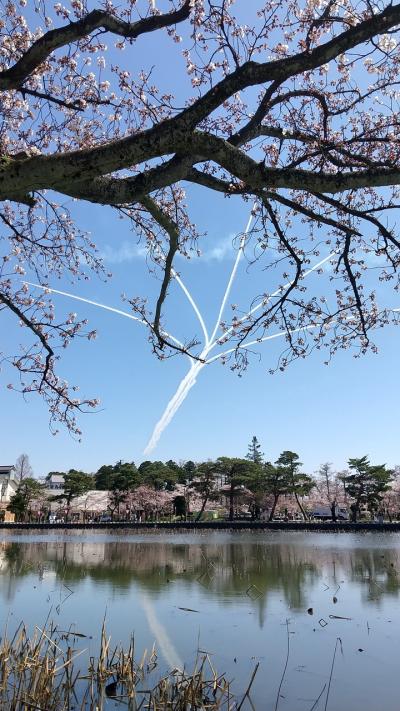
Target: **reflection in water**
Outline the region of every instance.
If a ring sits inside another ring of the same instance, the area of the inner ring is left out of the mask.
[[[223,595],[227,604],[247,593],[259,608],[261,621],[269,593],[277,591],[282,592],[289,608],[299,609],[305,606],[304,589],[320,574],[319,567],[312,559],[305,561],[302,552],[291,546],[267,546],[258,544],[230,542],[222,546],[215,544],[193,544],[173,545],[161,542],[155,544],[115,542],[91,543],[3,543],[1,551],[2,561],[1,571],[12,579],[24,576],[35,571],[54,571],[58,579],[69,585],[88,578],[98,583],[109,583],[114,590],[128,590],[135,583],[144,591],[150,591],[156,595],[162,595],[165,588],[175,581],[181,581],[188,591],[194,586],[200,586],[214,594]]]
[[[171,670],[176,669],[183,670],[184,664],[180,658],[164,626],[160,621],[157,615],[151,600],[147,594],[143,593],[140,596],[140,600],[141,606],[145,614],[151,631],[154,635],[157,645],[157,647],[162,654],[168,665]]]
[[[339,586],[343,576],[359,585],[365,600],[375,601],[386,595],[398,595],[400,587],[399,571],[399,556],[397,550],[359,547],[335,550],[333,554],[325,548],[302,546],[295,542],[276,544],[231,540],[224,543],[172,543],[161,540],[135,543],[117,540],[79,543],[64,540],[59,541],[29,543],[7,542],[0,543],[0,574],[9,580],[7,597],[12,596],[14,580],[35,572],[41,576],[47,571],[53,571],[57,579],[69,585],[89,579],[96,583],[108,584],[116,591],[128,591],[133,584],[157,597],[173,582],[180,581],[189,592],[191,588],[200,586],[211,594],[222,596],[228,605],[245,594],[259,607],[261,621],[270,593],[281,593],[289,609],[300,610],[306,608],[308,589],[320,579],[330,575],[333,585]]]
[[[352,579],[360,583],[364,598],[369,601],[377,600],[386,595],[391,595],[398,596],[400,583],[398,574],[399,566],[399,558],[397,552],[389,551],[384,554],[379,550],[359,550],[357,556],[353,556],[350,560]]]
[[[154,643],[163,665],[170,667],[192,666],[197,648],[211,652],[213,666],[235,680],[239,694],[244,692],[257,661],[261,666],[251,691],[256,711],[273,711],[287,652],[287,623],[290,636],[290,656],[279,700],[279,711],[311,711],[323,688],[330,688],[328,711],[375,711],[379,706],[388,711],[398,711],[400,640],[396,624],[400,586],[400,536],[391,534],[349,534],[271,533],[267,535],[244,532],[217,534],[80,534],[52,533],[35,537],[4,534],[0,549],[0,630],[8,619],[11,627],[23,618],[30,625],[41,625],[49,614],[63,630],[72,625],[86,635],[84,644],[90,654],[98,652],[99,629],[106,611],[107,631],[114,640],[129,644],[132,632],[139,655]],[[338,636],[341,641],[333,673],[331,678],[332,659]],[[314,711],[323,711],[327,700],[323,693]]]

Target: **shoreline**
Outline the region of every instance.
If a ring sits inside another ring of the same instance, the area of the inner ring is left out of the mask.
[[[225,521],[183,522],[143,522],[85,523],[0,523],[0,529],[9,531],[18,530],[115,530],[127,529],[133,531],[156,530],[186,531],[191,530],[273,530],[342,532],[368,531],[383,532],[395,532],[400,531],[400,521],[391,523],[362,522],[358,523],[340,522],[283,522],[239,521],[233,522]]]

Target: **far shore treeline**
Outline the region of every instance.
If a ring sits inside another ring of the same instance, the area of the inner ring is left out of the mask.
[[[262,452],[260,443],[254,435],[249,445],[247,454],[243,458],[222,456],[213,461],[144,461],[137,467],[134,462],[120,462],[101,466],[96,473],[90,474],[74,469],[63,472],[50,472],[42,479],[34,478],[26,455],[21,455],[16,464],[17,487],[7,507],[18,521],[46,521],[51,516],[59,516],[60,520],[98,520],[107,517],[111,520],[172,520],[177,517],[199,521],[206,518],[249,518],[256,520],[327,518],[334,520],[353,520],[380,518],[397,519],[400,515],[400,468],[389,469],[386,464],[371,463],[367,455],[349,459],[346,471],[336,472],[329,463],[323,463],[315,476],[305,473],[298,454],[289,450],[284,450],[274,462],[268,461]],[[59,482],[58,489],[51,485],[55,480]],[[25,457],[24,466],[20,465],[21,457]],[[102,499],[100,492],[106,493]]]

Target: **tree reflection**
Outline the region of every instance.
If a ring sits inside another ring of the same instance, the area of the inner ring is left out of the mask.
[[[399,572],[400,561],[397,551],[386,551],[383,553],[381,549],[357,550],[357,555],[351,556],[351,578],[353,582],[361,583],[361,587],[365,601],[380,601],[385,595],[398,596],[400,587]]]
[[[24,576],[52,571],[58,580],[69,585],[82,583],[86,578],[103,585],[108,585],[115,591],[126,592],[135,586],[155,597],[161,597],[167,590],[178,591],[180,601],[195,588],[206,598],[211,597],[226,606],[251,601],[258,613],[261,626],[270,597],[282,599],[290,610],[305,610],[309,605],[309,593],[319,580],[328,579],[335,585],[343,578],[359,586],[366,601],[380,600],[386,595],[398,595],[400,586],[398,574],[400,564],[397,550],[361,547],[336,549],[333,554],[329,548],[308,546],[296,541],[272,543],[236,538],[220,542],[181,543],[164,539],[136,542],[120,540],[79,543],[75,540],[55,542],[3,543],[0,549],[0,577],[5,576],[10,580]]]

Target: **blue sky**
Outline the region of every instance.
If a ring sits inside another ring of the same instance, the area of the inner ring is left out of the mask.
[[[315,471],[321,462],[330,461],[339,469],[344,468],[347,458],[369,454],[373,462],[400,463],[398,448],[398,359],[400,331],[390,328],[375,335],[380,353],[355,359],[350,352],[340,352],[327,367],[322,353],[314,352],[307,360],[295,362],[287,371],[270,377],[267,370],[274,366],[283,343],[277,340],[262,346],[242,379],[218,363],[205,368],[152,455],[153,459],[193,459],[198,461],[222,455],[244,456],[251,437],[256,434],[268,459],[275,460],[283,449],[298,451],[306,471]],[[120,459],[140,462],[154,426],[187,369],[187,359],[180,355],[160,363],[152,354],[144,328],[128,319],[59,297],[54,297],[58,315],[75,311],[99,332],[96,342],[76,341],[63,353],[59,371],[69,382],[79,384],[83,395],[101,398],[100,412],[79,417],[84,436],[80,444],[63,430],[55,438],[49,431],[47,409],[37,397],[25,401],[4,387],[9,380],[3,378],[0,420],[0,463],[13,463],[22,451],[29,454],[36,475],[73,467],[91,471]],[[209,327],[213,326],[234,257],[232,239],[247,223],[249,208],[241,202],[210,194],[200,188],[190,192],[191,217],[207,235],[200,246],[204,254],[202,260],[180,261],[176,265],[199,305]],[[114,276],[107,284],[97,279],[71,287],[65,280],[51,285],[118,308],[129,308],[120,301],[122,291],[131,296],[147,294],[154,301],[159,284],[150,279],[142,249],[126,223],[117,219],[109,208],[83,204],[73,207],[80,226],[90,231]],[[141,66],[153,66],[156,51],[165,59],[155,67],[153,78],[169,89],[172,75],[178,100],[185,94],[188,79],[178,82],[176,77],[183,75],[183,59],[177,60],[176,46],[160,34],[133,48],[140,51]],[[229,303],[237,303],[247,310],[255,294],[270,290],[274,283],[274,274],[257,269],[249,274],[243,260]],[[200,334],[191,310],[178,288],[173,286],[166,306],[167,324],[175,336],[185,338]],[[18,341],[20,331],[11,319],[2,319],[2,328],[8,342]],[[400,307],[400,298],[392,294],[385,306]]]
[[[313,472],[322,461],[331,461],[339,469],[344,467],[348,457],[368,453],[373,461],[398,463],[398,384],[397,375],[400,334],[394,327],[378,333],[379,354],[356,359],[348,352],[340,352],[328,366],[324,365],[322,353],[316,352],[307,359],[294,363],[286,372],[271,376],[267,371],[275,362],[283,343],[277,340],[260,346],[261,359],[254,357],[247,372],[240,378],[226,366],[215,363],[204,370],[151,456],[155,459],[206,459],[223,455],[244,456],[251,435],[257,435],[267,457],[274,460],[284,448],[298,451],[307,471]],[[48,431],[48,413],[40,400],[33,397],[27,402],[16,394],[4,389],[1,416],[1,460],[12,463],[22,451],[28,452],[36,475],[75,467],[94,472],[102,464],[119,459],[141,461],[144,448],[155,424],[188,366],[186,358],[179,356],[160,363],[152,354],[144,328],[130,320],[62,297],[54,296],[59,314],[74,310],[100,332],[95,342],[78,341],[63,352],[59,370],[69,381],[80,385],[83,395],[101,397],[101,411],[79,418],[84,433],[80,444],[63,431],[55,437]],[[208,233],[202,245],[206,260],[179,261],[180,273],[199,305],[209,326],[213,325],[234,257],[230,245],[235,233],[243,229],[248,219],[248,206],[204,193],[193,196],[193,215]],[[156,293],[156,285],[149,277],[145,261],[127,224],[116,219],[108,208],[81,205],[78,217],[82,226],[90,228],[113,273],[113,278],[106,284],[97,279],[73,287],[74,293],[124,309],[119,294]],[[167,322],[176,337],[200,335],[198,325],[182,294],[174,285],[166,306]],[[246,263],[242,262],[231,299],[247,307],[255,286],[262,283],[268,288],[273,275],[259,272],[247,274]],[[65,281],[54,288],[70,288]]]

